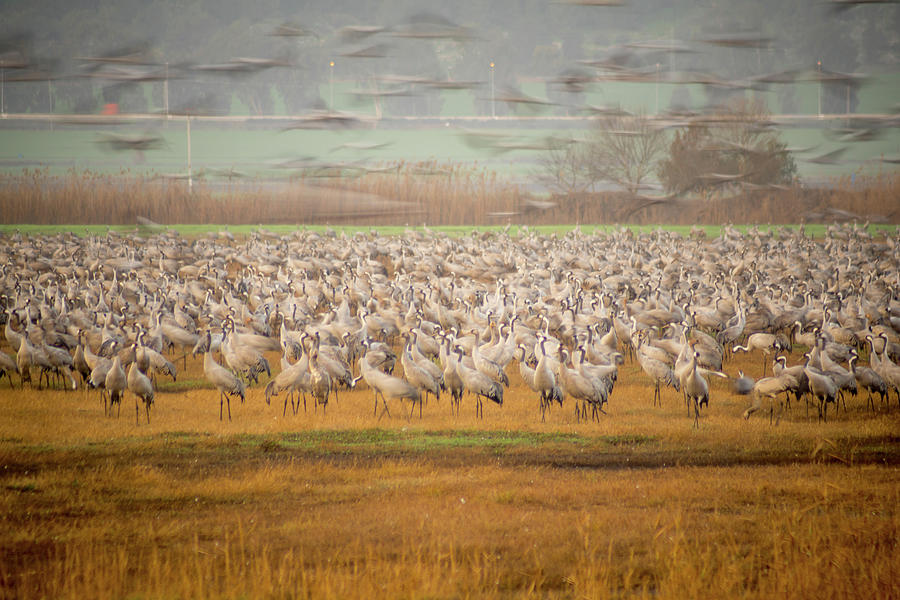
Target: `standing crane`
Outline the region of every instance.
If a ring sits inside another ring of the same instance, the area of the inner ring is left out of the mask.
[[[421,397],[418,389],[407,381],[386,373],[372,366],[368,359],[366,354],[358,359],[361,375],[373,391],[375,403],[375,414],[379,420],[385,413],[390,417],[386,399],[397,400],[409,399],[413,403],[407,419],[411,418],[416,403],[421,404]],[[377,412],[379,394],[382,399],[384,409],[380,416]]]
[[[154,401],[154,389],[151,381],[138,367],[137,362],[133,362],[130,366],[127,375],[127,390],[135,395],[136,425],[139,424],[139,400],[144,401],[147,425],[150,423],[150,408]]]
[[[195,347],[195,352],[199,351],[204,354],[203,369],[206,379],[215,386],[220,393],[220,420],[223,420],[223,404],[227,403],[229,421],[231,421],[230,400],[231,396],[240,396],[242,403],[245,399],[246,389],[244,383],[230,371],[214,360],[209,349],[211,342],[211,335],[208,329],[206,335],[206,346],[201,346],[199,350]]]

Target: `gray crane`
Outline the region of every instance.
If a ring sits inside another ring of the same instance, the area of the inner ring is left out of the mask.
[[[303,351],[301,342],[300,349],[302,355],[295,363],[289,364],[275,377],[268,383],[265,389],[265,398],[267,405],[270,404],[271,398],[286,390],[290,394],[284,398],[283,415],[285,417],[288,398],[291,402],[292,409],[296,415],[297,409],[294,403],[294,393],[299,390],[303,395],[304,410],[306,405],[304,388],[308,388],[309,380],[309,367],[308,355]],[[291,342],[285,341],[285,350],[287,354]]]
[[[400,400],[407,399],[412,401],[412,406],[406,419],[410,418],[417,402],[421,404],[421,397],[418,389],[408,382],[400,378],[386,373],[374,367],[369,361],[367,353],[358,360],[361,376],[373,391],[375,402],[375,414],[379,420],[385,413],[390,417],[387,400]],[[377,411],[377,401],[380,394],[384,409],[380,415]]]
[[[312,395],[314,399],[316,408],[321,403],[324,413],[328,402],[328,398],[332,390],[332,379],[328,372],[318,364],[319,355],[319,351],[318,347],[314,347],[309,354],[309,384]]]
[[[236,376],[213,359],[211,351],[205,350],[202,346],[198,351],[204,353],[203,366],[204,374],[207,380],[214,385],[220,393],[220,420],[223,420],[223,404],[227,403],[229,419],[231,421],[230,402],[231,396],[240,396],[242,403],[245,399],[246,389],[244,383]],[[206,348],[211,344],[211,335],[208,329],[206,335],[207,339]]]
[[[775,405],[778,395],[787,391],[794,385],[796,385],[796,380],[791,376],[787,374],[780,375],[763,378],[756,381],[751,392],[752,404],[744,411],[743,416],[745,419],[749,419],[751,414],[759,410],[762,406],[763,398],[768,398],[770,402],[769,416],[771,425],[773,421]],[[780,419],[782,410],[779,410],[778,418],[774,421],[776,425]],[[783,406],[783,402],[779,404]]]
[[[429,393],[433,395],[437,401],[440,399],[440,392],[439,381],[427,370],[417,363],[412,354],[412,348],[413,344],[412,340],[408,334],[404,333],[403,336],[406,342],[401,353],[400,361],[403,367],[405,379],[422,393],[423,392],[426,400]]]
[[[452,337],[448,335],[444,337],[440,352],[440,360],[444,367],[442,371],[440,382],[442,390],[449,391],[451,398],[451,414],[455,414],[458,416],[461,400],[464,390],[463,383],[459,375],[457,367],[457,356],[455,352],[451,350]]]
[[[668,386],[673,387],[676,391],[680,391],[680,385],[674,373],[673,369],[665,363],[640,351],[643,345],[643,335],[639,335],[637,339],[638,344],[635,352],[642,370],[654,381],[654,390],[653,405],[661,405],[661,395],[660,384],[664,383]]]
[[[692,355],[689,369],[683,381],[684,390],[688,400],[693,402],[694,412],[694,427],[699,428],[699,412],[701,403],[708,404],[709,396],[709,386],[707,381],[699,373],[697,364],[700,354],[695,351]]]
[[[117,416],[119,415],[122,397],[127,387],[126,373],[123,368],[119,356],[117,355],[113,357],[110,367],[105,376],[105,389],[109,396],[109,413],[110,417],[114,407],[117,407]]]
[[[804,370],[808,378],[810,391],[813,396],[818,402],[818,414],[819,418],[827,423],[827,404],[836,402],[837,396],[839,389],[833,380],[825,373],[807,364]]]
[[[470,368],[463,363],[462,358],[463,352],[462,348],[457,347],[456,352],[459,359],[457,363],[457,371],[463,384],[464,389],[472,394],[476,396],[476,417],[483,418],[483,408],[482,399],[485,398],[491,400],[497,404],[502,406],[503,400],[503,389],[499,382],[496,381],[481,371],[477,369]]]
[[[875,410],[873,398],[873,392],[879,395],[883,406],[888,392],[888,388],[883,378],[876,372],[872,368],[864,366],[857,366],[858,355],[854,352],[851,356],[849,363],[850,368],[859,388],[867,390],[867,410],[871,407],[874,413]]]
[[[133,362],[130,366],[126,378],[128,391],[132,393],[135,397],[136,421],[137,426],[139,423],[139,400],[143,401],[145,407],[146,419],[148,425],[150,422],[150,408],[154,401],[154,389],[151,381],[138,367],[137,362]]]
[[[768,356],[774,352],[776,353],[784,349],[782,341],[774,334],[762,332],[758,332],[750,335],[747,339],[746,345],[742,346],[737,344],[733,346],[732,353],[739,351],[746,352],[750,352],[757,349],[762,351],[763,363],[763,377],[766,373],[766,366],[768,362]]]
[[[15,360],[9,355],[4,352],[0,351],[0,379],[4,374],[9,378],[11,388],[13,385],[11,374],[14,373],[19,374],[19,370]]]

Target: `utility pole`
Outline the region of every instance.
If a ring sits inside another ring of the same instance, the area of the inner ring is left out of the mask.
[[[187,128],[187,158],[188,176],[189,192],[192,192],[192,175],[191,152],[191,138],[190,119],[190,115],[186,116]]]
[[[496,118],[495,109],[495,103],[494,80],[494,70],[495,64],[492,60],[490,63],[490,73],[491,95],[491,114],[492,118]]]
[[[822,77],[821,60],[817,60],[817,64],[818,96],[817,94],[818,102],[818,116],[821,117],[822,115]]]
[[[660,68],[660,64],[658,61],[656,64],[656,73],[655,94],[656,98],[655,107],[655,114],[658,115],[659,113],[659,90]]]
[[[169,118],[169,73],[168,68],[169,64],[167,61],[165,64],[164,95],[164,109],[166,120],[167,122]]]
[[[329,107],[331,111],[335,111],[334,104],[334,78],[333,76],[334,62],[333,60],[329,62],[330,70],[330,103]]]

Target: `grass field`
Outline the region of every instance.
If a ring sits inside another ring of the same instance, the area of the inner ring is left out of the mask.
[[[370,390],[344,392],[323,411],[283,415],[282,397],[266,406],[261,387],[252,387],[245,403],[232,403],[232,421],[218,419],[217,393],[203,381],[199,361],[189,360],[177,383],[162,382],[148,423],[135,424],[134,401],[127,396],[119,418],[104,417],[97,392],[31,391],[0,383],[0,596],[21,598],[322,597],[444,598],[467,597],[845,597],[888,598],[897,596],[900,480],[900,412],[893,403],[869,414],[861,397],[823,423],[795,404],[776,427],[765,416],[739,417],[748,402],[716,380],[698,431],[692,428],[681,397],[665,390],[662,408],[651,407],[651,384],[631,360],[623,366],[606,414],[594,423],[576,422],[570,400],[541,424],[536,401],[514,373],[503,406],[486,405],[484,420],[475,419],[473,402],[464,400],[460,417],[452,417],[446,399],[426,404],[422,418],[405,419],[403,406],[390,405],[391,417],[375,418]],[[725,364],[760,376],[760,358],[754,353]]]

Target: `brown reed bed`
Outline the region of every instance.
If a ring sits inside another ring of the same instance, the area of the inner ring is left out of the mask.
[[[139,217],[163,224],[269,224],[452,225],[615,223],[680,225],[733,223],[750,224],[777,224],[845,222],[900,223],[900,176],[894,173],[834,180],[826,187],[749,190],[737,194],[661,201],[612,192],[538,198],[482,168],[428,161],[386,165],[367,173],[307,173],[287,179],[211,180],[197,178],[190,187],[185,179],[168,179],[122,171],[111,174],[75,171],[53,176],[45,170],[26,170],[19,174],[0,175],[0,221],[4,224],[94,224],[127,225],[136,223]]]

